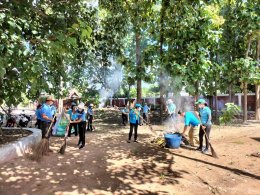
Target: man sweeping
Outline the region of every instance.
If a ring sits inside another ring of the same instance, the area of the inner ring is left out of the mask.
[[[50,127],[50,126],[53,121],[53,113],[51,107],[54,101],[54,98],[52,96],[48,96],[46,99],[46,100],[45,104],[42,105],[41,112],[41,126],[42,134],[42,138],[47,138],[48,140],[50,136],[50,132],[47,132],[47,131]],[[48,149],[50,153],[52,150]]]
[[[198,138],[200,126],[200,122],[198,118],[197,118],[193,112],[189,112],[179,111],[178,114],[183,117],[184,117],[184,122],[185,124],[183,132],[181,134],[185,136],[185,132],[187,131],[188,127],[190,127],[189,134],[189,141],[191,146],[195,148],[194,139],[196,143],[199,144],[199,140]]]

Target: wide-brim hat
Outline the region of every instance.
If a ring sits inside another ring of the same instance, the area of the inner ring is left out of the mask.
[[[47,96],[46,101],[55,101],[54,97],[52,96]]]

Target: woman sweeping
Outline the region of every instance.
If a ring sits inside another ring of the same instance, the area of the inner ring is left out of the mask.
[[[84,110],[84,103],[80,103],[78,106],[78,120],[79,124],[78,122],[79,132],[79,139],[78,143],[79,149],[83,148],[85,145],[85,139],[86,123],[86,112]]]
[[[134,142],[138,142],[137,139],[137,134],[138,126],[140,122],[140,114],[141,106],[140,104],[136,104],[135,107],[130,110],[129,116],[130,126],[129,137],[127,142],[130,143],[131,141],[131,139],[133,132],[134,129]]]

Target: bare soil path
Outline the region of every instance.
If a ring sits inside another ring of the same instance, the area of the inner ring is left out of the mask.
[[[65,155],[60,155],[55,152],[46,157],[39,163],[31,161],[25,157],[12,160],[12,161],[1,165],[0,172],[0,194],[7,195],[44,195],[53,194],[57,195],[78,194],[199,194],[260,194],[260,158],[251,156],[252,153],[260,152],[260,123],[252,121],[245,125],[237,127],[222,127],[214,126],[212,130],[212,143],[220,158],[216,160],[212,157],[190,149],[181,148],[176,150],[174,149],[160,148],[150,143],[152,137],[147,126],[143,126],[139,127],[139,137],[140,143],[127,143],[128,126],[126,127],[119,125],[119,120],[110,120],[108,119],[96,121],[96,131],[92,132],[87,132],[86,137],[87,142],[86,147],[80,150],[76,146],[79,137],[73,137],[69,140]],[[61,143],[61,138],[51,137],[51,145],[53,150],[57,152]],[[161,126],[153,126],[158,131],[165,128]]]

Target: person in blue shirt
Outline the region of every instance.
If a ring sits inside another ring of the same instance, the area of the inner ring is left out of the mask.
[[[41,109],[42,105],[40,104],[38,104],[37,107],[36,112],[35,112],[37,120],[35,124],[35,127],[38,127],[36,128],[41,129]]]
[[[84,103],[80,103],[78,106],[77,115],[77,119],[73,121],[70,122],[73,124],[78,124],[79,135],[79,139],[78,143],[79,149],[82,149],[85,145],[85,139],[86,123],[86,112],[84,110]]]
[[[143,118],[146,124],[150,123],[149,122],[149,114],[150,108],[147,104],[146,102],[143,107]]]
[[[68,137],[71,137],[71,132],[73,126],[74,129],[74,133],[76,137],[78,134],[78,123],[73,123],[73,121],[76,121],[78,117],[77,108],[77,106],[76,105],[72,105],[70,111],[69,109],[68,113],[70,117],[70,124],[68,132]]]
[[[54,100],[55,99],[51,96],[48,96],[46,99],[46,103],[42,105],[42,107],[40,113],[42,136],[42,138],[48,138],[50,137],[50,133],[47,134],[47,130],[48,130],[50,126],[52,121],[53,121],[53,117],[51,109],[51,105],[53,104]]]
[[[169,117],[173,119],[175,118],[176,106],[170,98],[167,102],[167,106],[166,107],[168,114]]]
[[[132,108],[129,113],[129,116],[130,128],[128,140],[127,142],[130,143],[131,141],[131,139],[133,132],[134,129],[134,142],[138,142],[137,139],[138,135],[137,134],[138,126],[140,122],[140,114],[141,108],[142,108],[140,104],[136,104],[135,107],[136,108]]]
[[[128,115],[129,111],[124,104],[122,110],[121,108],[122,116],[122,124],[125,125],[126,125],[126,124],[128,120]]]
[[[194,139],[196,143],[199,144],[199,140],[198,137],[199,133],[200,123],[199,119],[196,117],[196,113],[192,112],[189,112],[179,111],[178,114],[183,117],[184,117],[184,129],[182,133],[181,133],[184,137],[187,130],[189,126],[190,127],[189,134],[189,139],[190,145],[194,147],[195,146],[194,141]]]
[[[204,152],[202,153],[207,153],[209,148],[209,138],[212,124],[211,119],[212,119],[211,110],[207,105],[206,101],[204,99],[200,99],[195,103],[198,105],[199,109],[199,114],[201,122],[201,125],[199,133],[199,140],[200,144],[197,150]],[[205,134],[206,144],[206,146],[204,150],[203,149],[203,138]],[[207,134],[208,140],[206,137],[205,132]]]
[[[94,129],[92,125],[92,124],[94,117],[93,106],[95,105],[91,104],[90,104],[88,109],[87,112],[87,116],[88,122],[87,131],[94,131]]]

